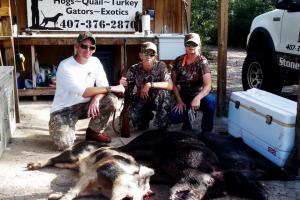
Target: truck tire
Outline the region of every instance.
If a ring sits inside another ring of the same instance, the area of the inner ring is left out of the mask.
[[[279,74],[275,68],[272,63],[273,63],[270,57],[265,55],[261,52],[249,52],[245,59],[242,70],[242,81],[243,89],[245,90],[253,88],[257,88],[260,89],[277,94],[280,93],[283,86],[282,82],[280,81]]]

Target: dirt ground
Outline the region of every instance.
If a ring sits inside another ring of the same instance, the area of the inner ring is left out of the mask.
[[[48,134],[48,128],[49,112],[51,104],[51,99],[42,99],[38,98],[38,101],[24,100],[20,100],[21,123],[17,124],[17,129],[7,149],[0,160],[0,200],[9,200],[13,199],[20,200],[24,199],[28,200],[47,199],[48,195],[54,192],[65,192],[75,183],[78,178],[76,172],[64,169],[49,168],[36,171],[26,171],[26,164],[29,162],[35,162],[41,160],[45,160],[59,153],[53,147]],[[293,181],[266,181],[262,182],[269,194],[269,199],[283,200],[300,199],[300,181],[297,180]],[[240,76],[241,78],[241,68],[245,55],[245,51],[238,49],[229,49],[228,53],[227,86],[229,96],[232,91],[242,90]],[[167,199],[169,187],[162,185],[152,185],[152,188],[156,194],[153,199],[156,200],[163,200]],[[136,133],[129,139],[121,138],[116,135],[110,126],[110,133],[113,138],[112,145],[117,146],[124,144],[140,133]],[[76,125],[77,135],[77,141],[83,140],[84,136],[84,131],[87,126],[88,120],[82,120]],[[215,123],[215,132],[227,132],[227,122],[226,118],[216,118]],[[294,86],[283,89],[283,94],[287,96],[294,95],[298,88]],[[212,62],[212,72],[214,84],[216,84],[216,69]],[[81,198],[86,200],[93,199],[106,199],[100,196],[93,196]],[[178,129],[175,125],[172,129]]]

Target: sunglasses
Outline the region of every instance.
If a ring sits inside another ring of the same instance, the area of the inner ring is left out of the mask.
[[[88,48],[90,51],[94,51],[96,48],[96,46],[91,46],[83,44],[82,45],[81,43],[80,48],[87,50]]]
[[[148,51],[142,53],[144,54],[142,55],[147,56],[154,57],[156,54],[153,52],[146,52]]]
[[[185,42],[185,47],[197,47],[199,45],[193,42],[187,42],[186,44]]]

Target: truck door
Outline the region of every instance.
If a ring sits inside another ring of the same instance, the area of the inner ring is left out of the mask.
[[[291,6],[292,5],[298,8],[292,8],[291,11],[287,10],[285,10],[282,18],[282,28],[279,51],[284,53],[291,54],[300,55],[300,0],[288,0],[285,2],[292,2]]]

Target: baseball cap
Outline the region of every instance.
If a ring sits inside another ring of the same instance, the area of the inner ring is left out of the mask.
[[[185,35],[184,43],[186,44],[188,42],[193,42],[197,44],[198,45],[200,45],[200,41],[201,42],[199,34],[195,33],[190,33]]]
[[[83,32],[82,34],[81,32],[77,38],[77,42],[81,42],[84,41],[84,40],[89,38],[90,39],[94,42],[94,45],[96,43],[96,39],[95,38],[91,32]]]
[[[153,50],[156,54],[157,52],[157,47],[154,43],[150,42],[144,42],[141,47],[141,52],[145,52],[147,50]]]

